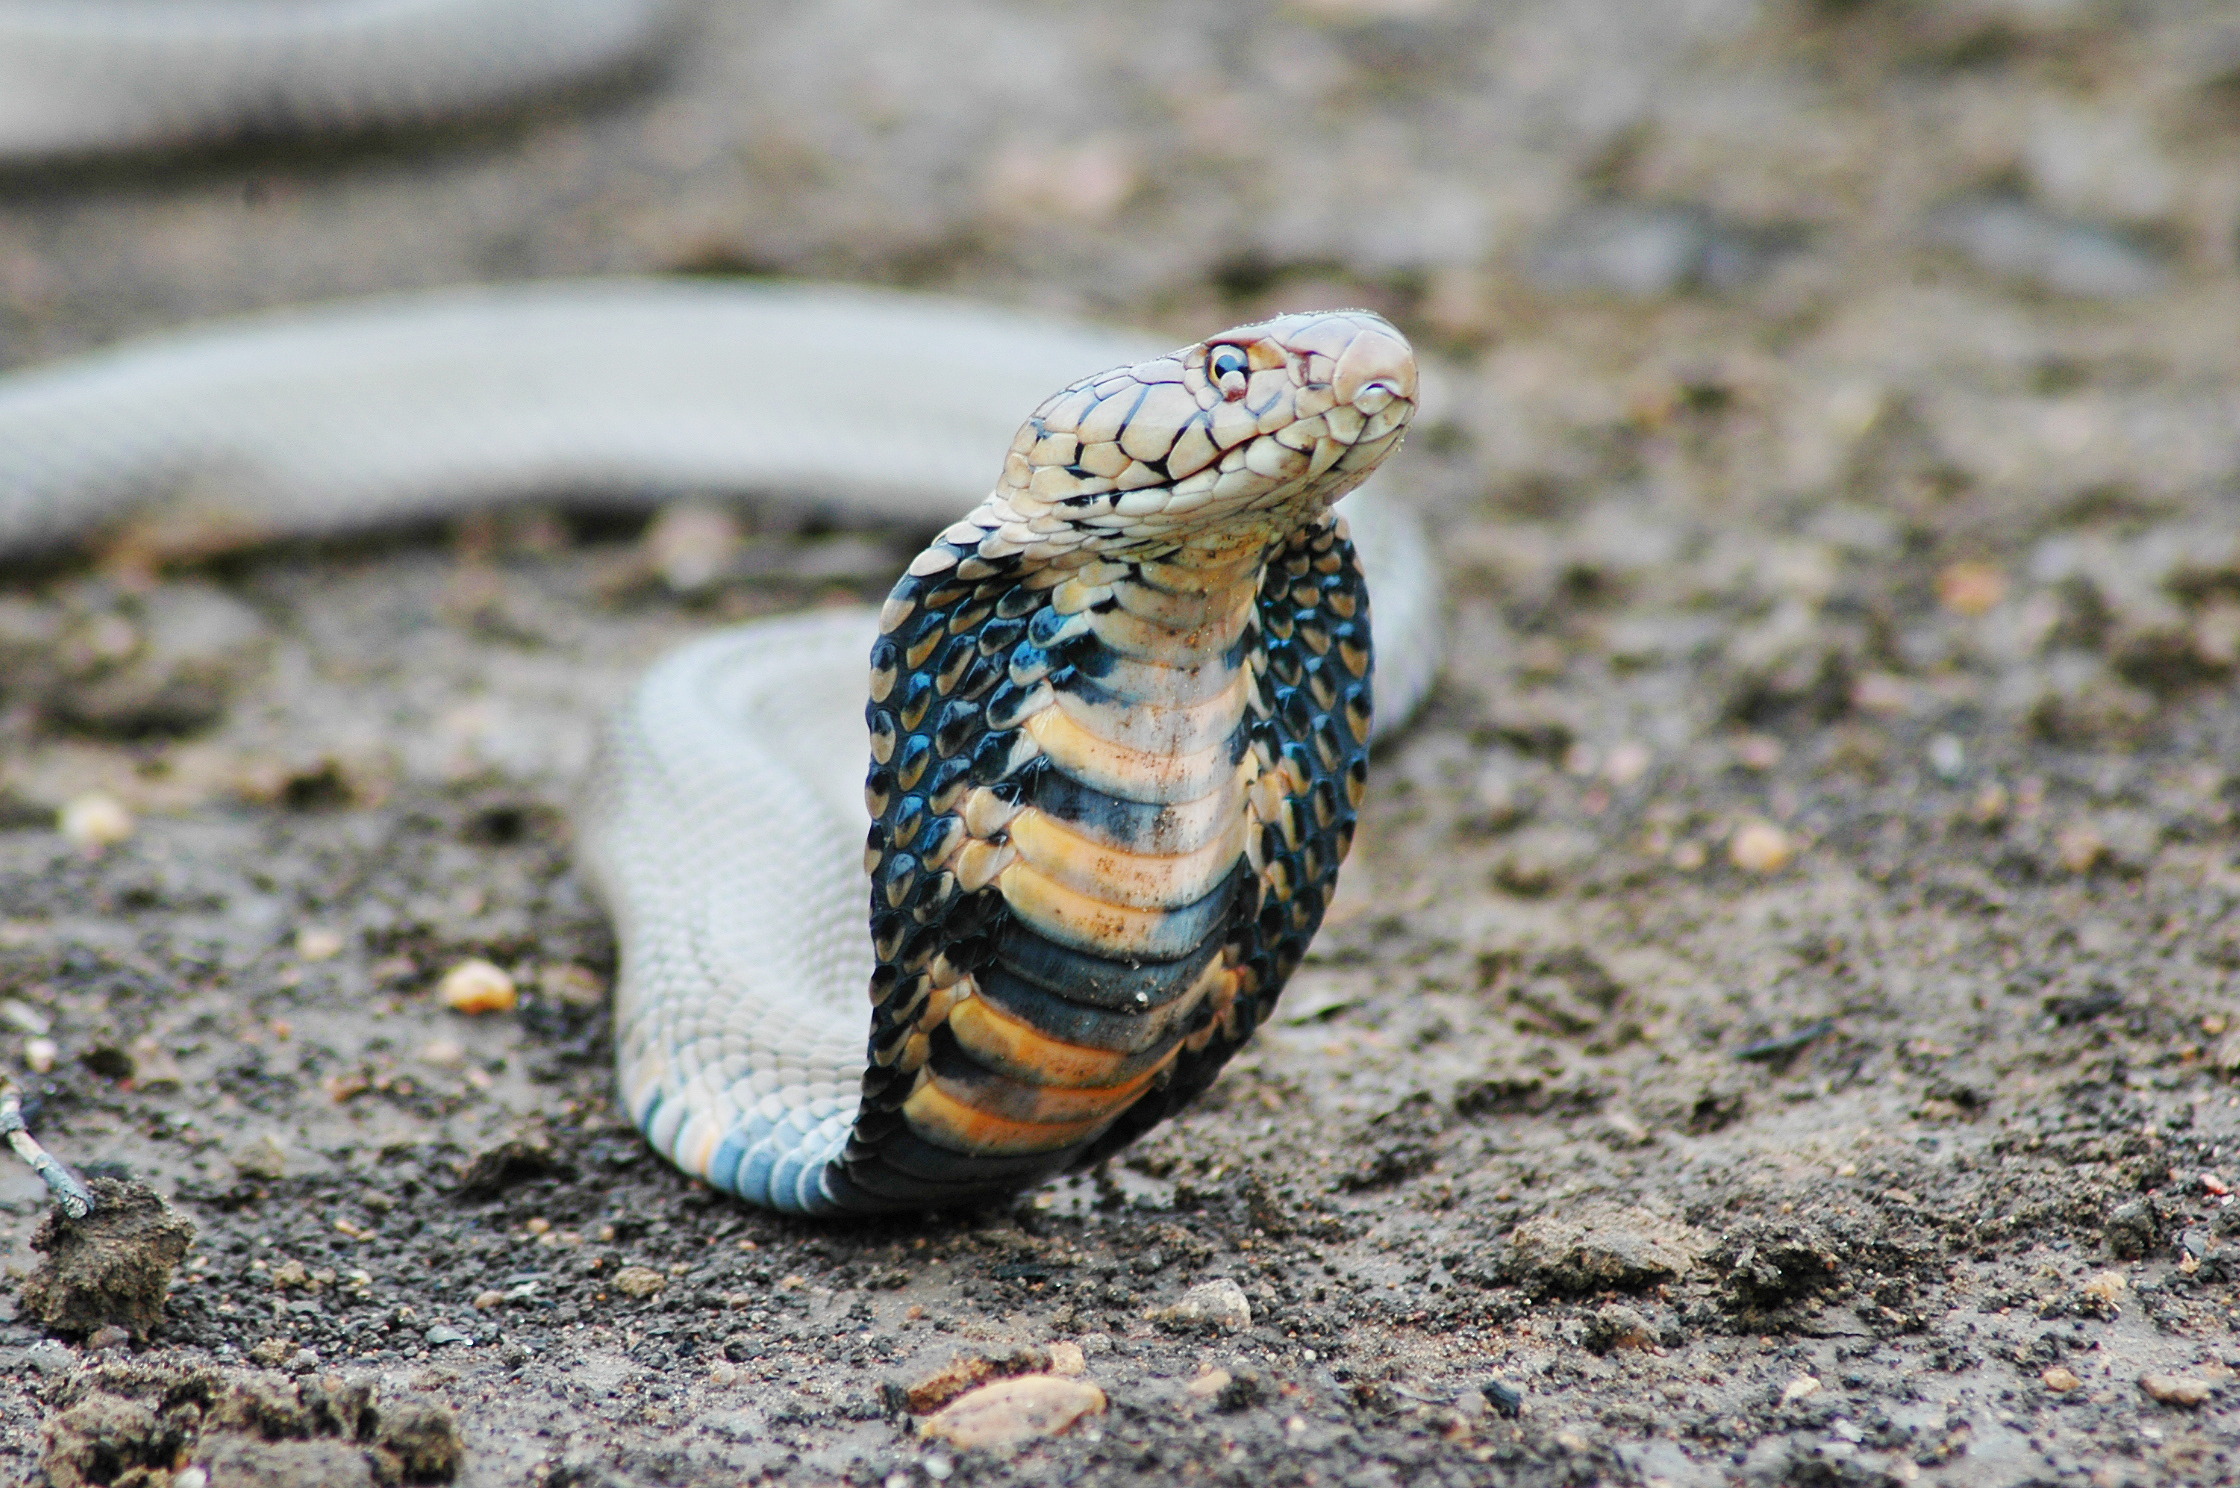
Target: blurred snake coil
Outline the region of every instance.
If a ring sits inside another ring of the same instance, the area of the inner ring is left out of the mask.
[[[1371,743],[1422,699],[1437,663],[1437,587],[1421,527],[1403,505],[1359,486],[1399,442],[1419,400],[1414,354],[1390,324],[1363,310],[1288,315],[1164,354],[1134,336],[928,297],[832,287],[639,280],[470,289],[249,317],[0,377],[0,554],[48,551],[152,515],[240,542],[354,529],[538,497],[653,502],[684,491],[782,496],[860,519],[939,524],[996,476],[993,492],[916,557],[880,611],[822,610],[712,633],[655,665],[613,724],[578,815],[583,857],[614,918],[622,957],[614,1007],[622,1096],[651,1143],[689,1174],[775,1210],[835,1215],[976,1205],[1102,1159],[1189,1102],[1266,1017],[1322,920],[1353,834]],[[65,15],[118,18],[126,56],[146,56],[149,13],[237,22],[161,34],[203,43],[236,80],[287,48],[246,46],[256,13],[354,23],[389,75],[409,75],[409,45],[378,45],[381,18],[439,36],[519,9],[497,0],[314,3],[288,10],[242,4],[0,4],[0,100],[9,96],[9,42]],[[0,153],[40,159],[427,112],[363,103],[297,107],[275,120],[217,110],[186,126],[52,124],[0,102]],[[608,63],[645,45],[662,7],[573,0],[551,12],[605,17]],[[101,74],[101,30],[87,24],[48,60]],[[585,69],[581,50],[523,73],[526,88]]]

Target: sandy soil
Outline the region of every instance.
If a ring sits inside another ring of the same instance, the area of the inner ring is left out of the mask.
[[[1439,358],[1436,399],[1403,461],[1444,535],[1454,619],[1447,680],[1416,728],[1384,753],[1340,903],[1278,1018],[1197,1109],[1112,1166],[994,1213],[814,1227],[747,1212],[651,1159],[610,1103],[607,930],[570,865],[566,807],[602,710],[652,655],[712,622],[881,588],[914,534],[831,535],[759,506],[731,569],[684,593],[660,580],[632,523],[543,511],[143,576],[92,560],[7,576],[0,614],[0,1036],[58,1152],[153,1184],[200,1232],[152,1338],[55,1341],[0,1300],[0,1471],[42,1483],[259,1483],[427,1480],[488,1484],[1093,1482],[1354,1483],[2207,1483],[2240,1475],[2234,1322],[2240,990],[2240,33],[2225,6],[2047,0],[1466,4],[1453,0],[919,6],[866,1],[710,8],[659,74],[459,131],[0,182],[0,363],[13,366],[216,312],[413,285],[602,271],[789,272],[920,286],[1199,333],[1267,310],[1342,301],[1384,308]],[[1110,1400],[1068,1435],[967,1452],[918,1434],[931,1379],[955,1357],[1080,1372]],[[469,1019],[436,999],[438,977],[473,956],[513,974],[520,1008]],[[0,1175],[0,1265],[27,1274],[41,1194],[25,1174]],[[57,811],[99,791],[137,817],[105,850],[56,830]],[[1219,1279],[1227,1317],[1164,1313]]]

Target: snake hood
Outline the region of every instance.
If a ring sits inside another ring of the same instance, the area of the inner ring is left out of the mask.
[[[1418,375],[1410,344],[1380,315],[1351,310],[1294,314],[1239,328],[1165,356],[1077,381],[1046,400],[1018,430],[993,497],[970,521],[996,533],[975,543],[985,560],[1018,551],[1032,563],[1075,557],[1134,558],[1172,547],[1207,558],[1251,550],[1310,520],[1355,488],[1398,442],[1416,407]]]
[[[853,1209],[978,1201],[1114,1152],[1201,1091],[1271,1009],[1328,908],[1365,786],[1371,719],[1369,599],[1346,528],[1331,508],[1397,444],[1415,407],[1416,369],[1406,340],[1374,314],[1341,312],[1283,317],[1070,385],[1042,404],[1016,434],[995,493],[920,554],[887,599],[871,656],[867,801],[873,1020],[856,1126],[824,1172],[766,1173],[741,1151],[747,1190]]]

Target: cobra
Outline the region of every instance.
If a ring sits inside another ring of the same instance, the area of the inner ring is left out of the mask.
[[[1101,1158],[1185,1105],[1266,1016],[1321,920],[1354,829],[1369,741],[1421,698],[1436,663],[1436,588],[1420,531],[1405,509],[1367,490],[1332,510],[1399,441],[1418,400],[1414,359],[1391,326],[1359,311],[1283,318],[1160,356],[1127,335],[877,291],[636,281],[465,291],[285,314],[167,336],[0,380],[0,551],[34,551],[150,515],[227,542],[353,528],[557,493],[644,499],[682,490],[786,493],[862,519],[939,522],[999,466],[995,492],[916,559],[879,614],[830,610],[713,634],[654,667],[616,720],[578,819],[586,866],[603,888],[621,944],[616,1016],[623,1097],[652,1144],[692,1175],[777,1210],[841,1213],[976,1203]],[[37,160],[248,133],[438,117],[624,61],[657,39],[667,6],[651,0],[563,0],[522,28],[510,0],[327,0],[282,12],[220,1],[177,7],[1,1],[0,156]],[[1009,422],[1044,398],[1003,454]]]
[[[580,813],[580,842],[614,916],[622,956],[615,1007],[623,1097],[651,1142],[686,1171],[767,1207],[819,1213],[972,1204],[1101,1157],[1182,1106],[1264,1018],[1320,920],[1351,835],[1371,732],[1370,657],[1383,657],[1383,718],[1403,717],[1428,684],[1436,654],[1435,589],[1419,529],[1403,508],[1368,491],[1349,499],[1354,539],[1332,509],[1398,442],[1417,404],[1417,369],[1400,334],[1361,311],[1287,317],[1064,385],[1004,445],[1000,409],[1055,368],[1131,354],[1137,338],[919,297],[865,291],[640,283],[473,291],[278,316],[184,333],[0,380],[0,549],[48,546],[158,507],[233,538],[358,526],[556,490],[785,489],[862,516],[934,518],[978,465],[1001,471],[992,495],[918,557],[879,613],[827,610],[716,633],[655,666],[618,717]],[[860,375],[863,347],[912,348],[877,400],[831,398]],[[1380,582],[1375,646],[1365,573]]]

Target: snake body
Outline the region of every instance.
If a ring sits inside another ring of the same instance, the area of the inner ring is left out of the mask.
[[[521,95],[578,81],[647,54],[667,33],[673,0],[238,0],[0,0],[0,160],[23,163],[216,142],[252,135],[344,130],[439,121],[511,103]]]
[[[827,1213],[964,1203],[1020,1187],[1116,1147],[1188,1099],[1262,1018],[1318,921],[1349,835],[1369,735],[1367,589],[1376,589],[1377,726],[1401,720],[1427,688],[1438,652],[1433,571],[1413,517],[1371,489],[1346,500],[1350,543],[1328,510],[1396,440],[1415,396],[1413,364],[1396,332],[1364,314],[1290,317],[1161,357],[1136,336],[899,293],[795,286],[624,281],[459,291],[250,318],[0,377],[0,551],[38,551],[139,522],[225,539],[342,530],[556,493],[650,502],[682,491],[781,494],[848,517],[940,523],[1000,469],[996,492],[915,561],[882,611],[824,611],[721,631],[656,664],[614,724],[579,819],[584,856],[613,913],[623,954],[615,1009],[623,1096],[653,1144],[688,1172],[771,1208]]]

